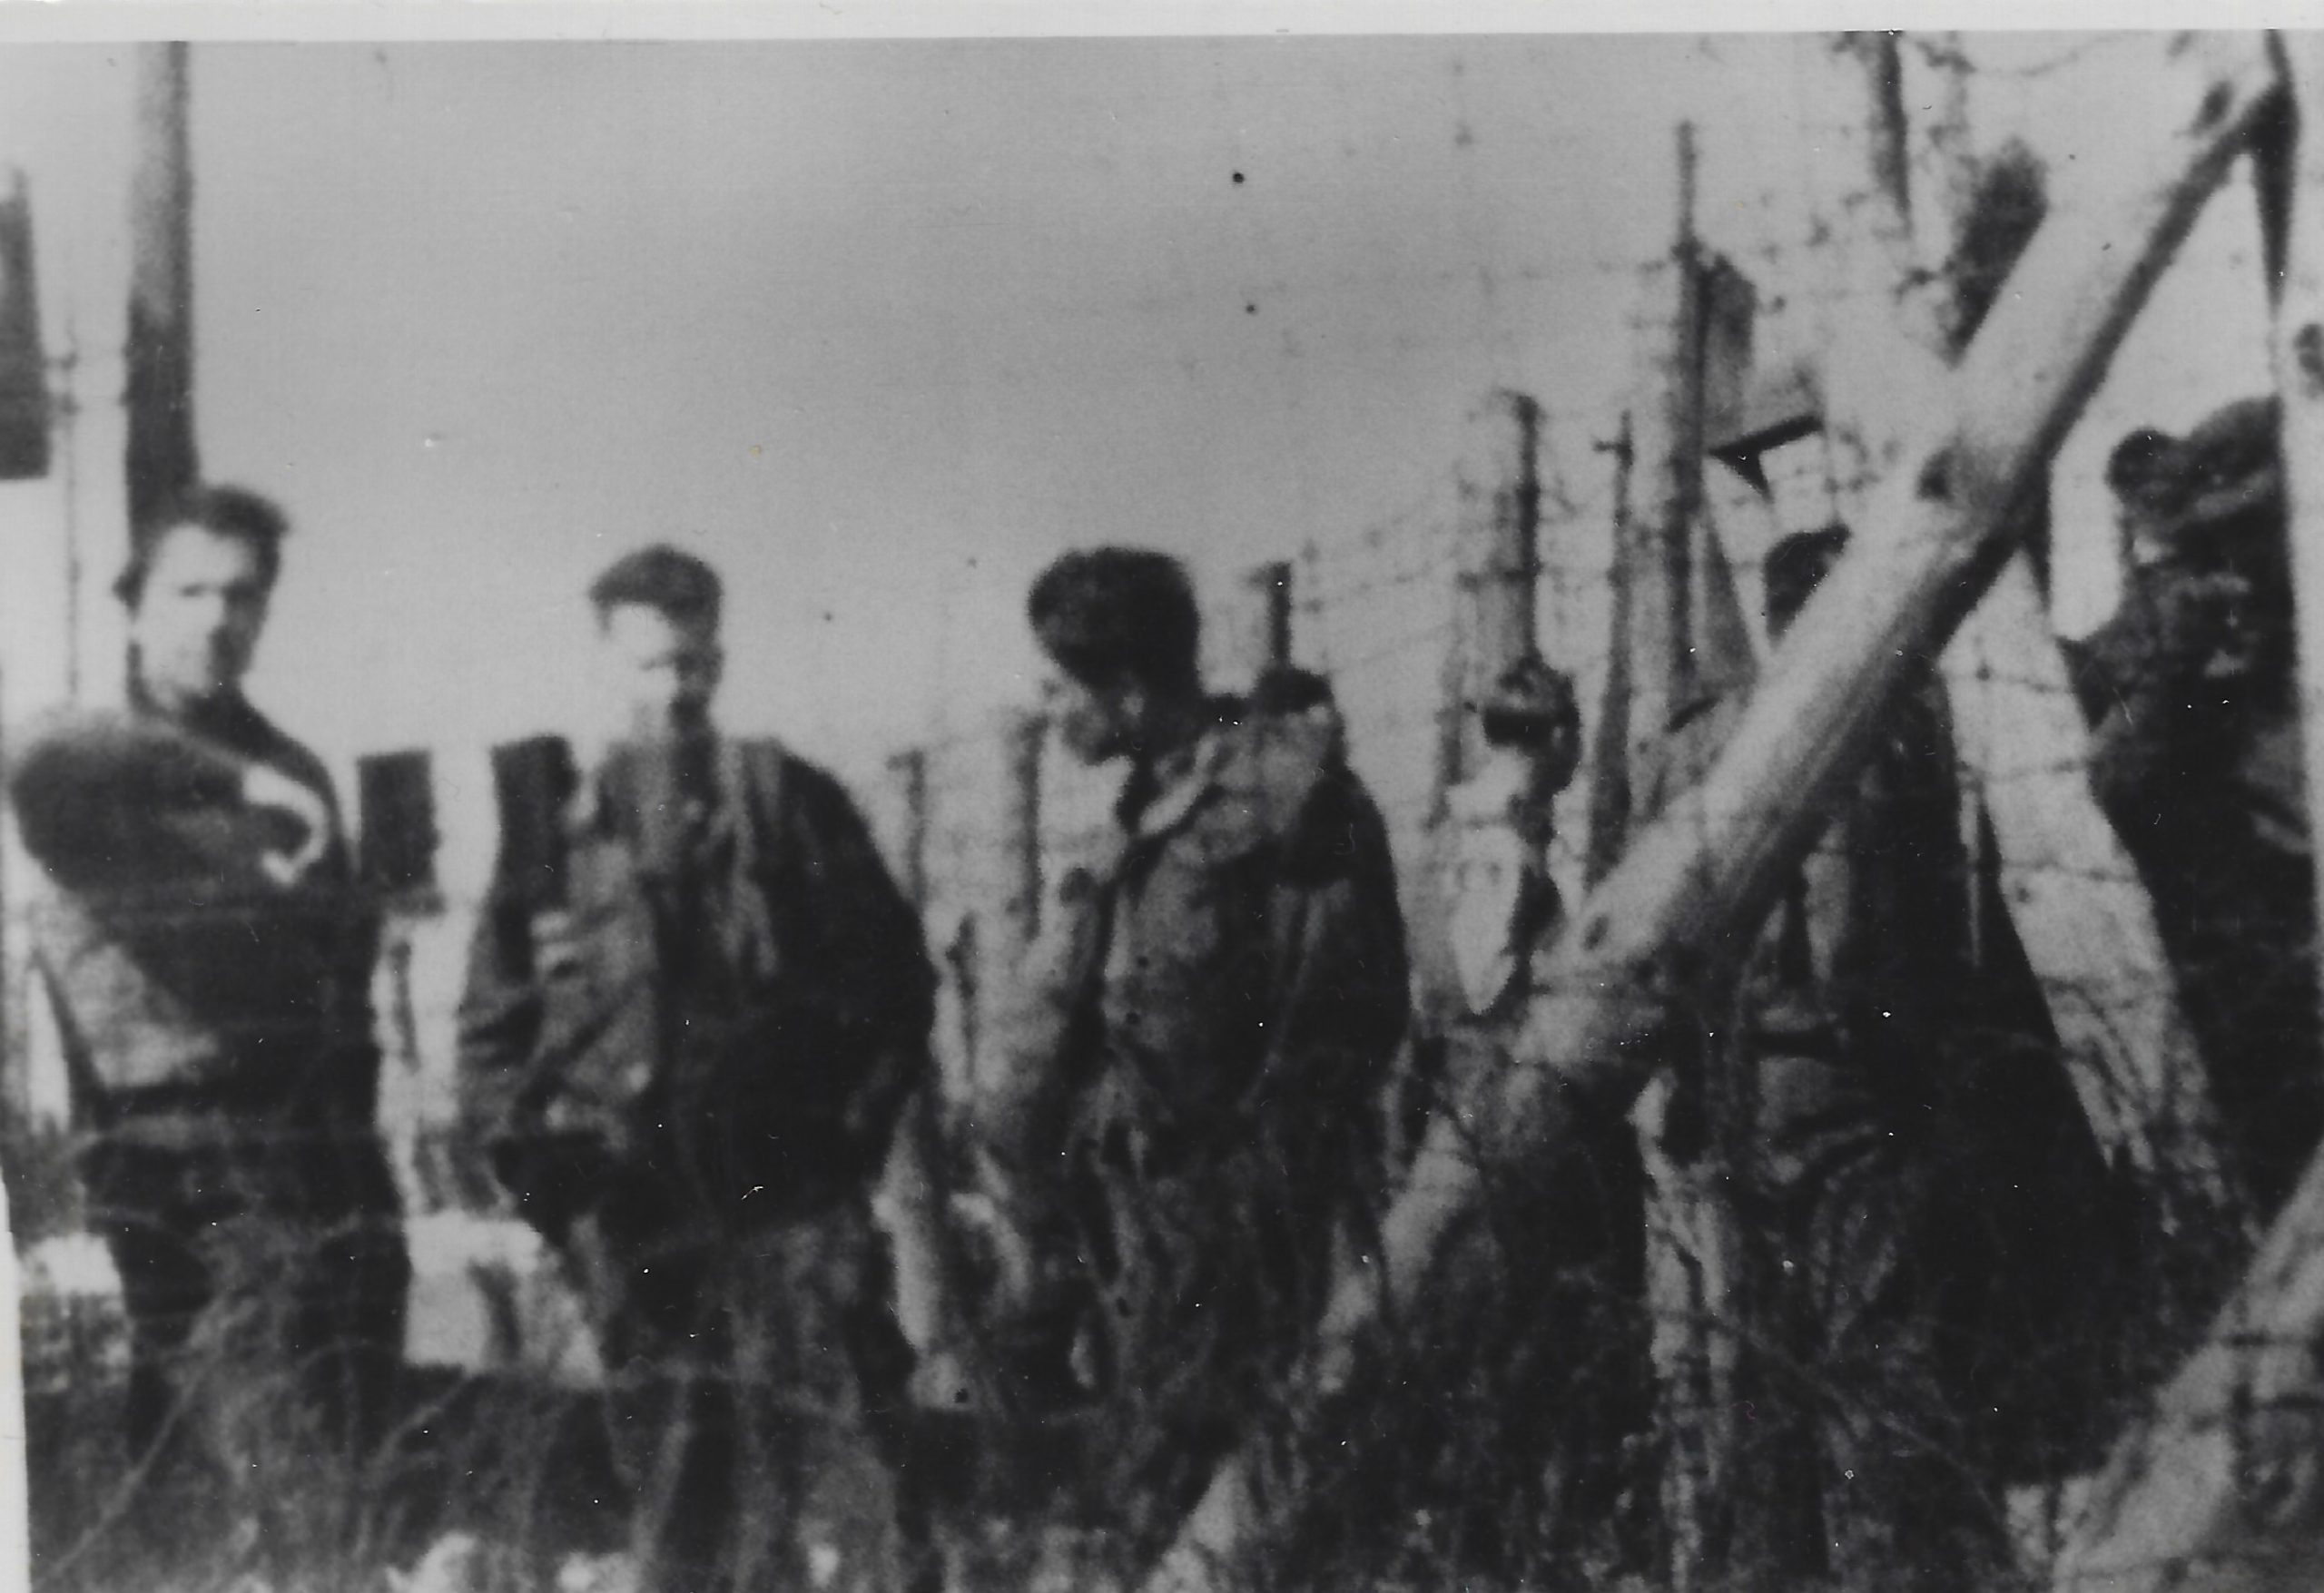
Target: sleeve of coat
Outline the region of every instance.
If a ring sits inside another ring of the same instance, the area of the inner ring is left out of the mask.
[[[937,978],[926,949],[921,918],[892,878],[862,815],[836,779],[802,764],[793,768],[794,812],[803,822],[803,862],[812,882],[824,997],[835,1005],[838,1026],[865,1059],[846,1113],[846,1127],[868,1156],[882,1155],[904,1103],[928,1077]]]
[[[457,1014],[457,1078],[461,1122],[469,1135],[483,1143],[503,1136],[512,1128],[517,1102],[538,1042],[544,1008],[533,965],[529,929],[523,903],[497,888],[487,893],[478,910],[470,939],[466,978]]]
[[[1259,1088],[1276,1109],[1305,1111],[1361,1132],[1367,1145],[1377,1145],[1383,1090],[1412,1013],[1406,933],[1384,822],[1361,782],[1344,769],[1317,788],[1287,854],[1274,908],[1278,966],[1275,1036]]]
[[[381,944],[379,910],[358,881],[342,812],[328,767],[305,748],[294,748],[290,762],[293,774],[321,796],[329,814],[330,839],[313,879],[343,904],[338,918],[341,932],[332,979],[336,1044],[324,1064],[331,1070],[330,1106],[341,1121],[367,1125],[375,1123],[382,1055],[372,988]]]
[[[161,723],[129,713],[80,713],[54,718],[33,732],[9,770],[10,792],[26,851],[58,883],[69,889],[135,886],[172,865],[166,838],[150,821],[158,811],[179,804],[224,805],[238,801],[242,771],[239,762]]]

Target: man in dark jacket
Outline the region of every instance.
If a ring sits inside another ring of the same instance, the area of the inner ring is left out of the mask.
[[[57,1018],[80,1126],[86,1193],[121,1275],[133,1343],[127,1423],[133,1460],[192,1486],[229,1490],[223,1524],[283,1562],[351,1542],[358,1523],[330,1509],[359,1507],[372,1491],[353,1470],[370,1458],[399,1353],[409,1275],[396,1193],[374,1123],[378,1065],[369,992],[376,924],[356,893],[330,782],[322,763],[265,719],[241,693],[279,573],[283,516],[261,497],[226,487],[192,491],[158,520],[120,581],[133,646],[127,710],[70,713],[30,738],[12,773],[22,838],[55,888],[37,921],[36,970]],[[141,1515],[150,1527],[217,1529],[218,1504],[169,1501]]]
[[[2319,1056],[2310,840],[2307,827],[2290,563],[2274,398],[2241,400],[2215,412],[2183,438],[2137,431],[2118,445],[2108,472],[2122,508],[2126,591],[2115,615],[2072,651],[2077,685],[2094,726],[2092,776],[2096,792],[2154,898],[2159,926],[2216,1094],[2234,1168],[2267,1213],[2274,1211],[2297,1180],[2324,1128],[2324,1056]]]
[[[1280,712],[1206,696],[1196,674],[1197,615],[1184,570],[1150,551],[1102,549],[1064,556],[1031,589],[1029,619],[1056,669],[1053,724],[1068,753],[1090,765],[1119,759],[1125,774],[1104,856],[1063,880],[1019,985],[990,1026],[980,1118],[990,1149],[1016,1176],[1016,1194],[1091,1302],[1086,1358],[1100,1395],[1092,1481],[1136,1544],[1170,1529],[1217,1454],[1262,1403],[1318,1313],[1335,1236],[1360,1227],[1380,1193],[1379,1097],[1409,1009],[1403,924],[1381,816],[1342,756],[1340,722],[1329,701],[1274,691]]]
[[[803,1441],[857,1420],[893,1466],[911,1357],[892,1317],[869,1200],[904,1098],[925,1077],[934,984],[916,917],[890,878],[857,811],[835,780],[770,742],[723,738],[708,716],[721,670],[719,578],[691,555],[658,546],[617,561],[591,588],[610,680],[629,716],[625,733],[578,785],[546,841],[504,828],[501,873],[478,928],[459,1029],[466,1107],[528,1218],[557,1246],[586,1297],[606,1362],[617,1458],[634,1491],[633,1547],[641,1588],[787,1587],[795,1575]],[[899,1498],[910,1580],[933,1578],[916,1500]]]

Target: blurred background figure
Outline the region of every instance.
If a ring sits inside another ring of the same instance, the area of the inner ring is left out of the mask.
[[[2071,652],[2078,693],[2095,728],[2092,777],[2102,803],[2143,876],[2221,1109],[2233,1167],[2266,1213],[2273,1213],[2299,1175],[2324,1126],[2324,1057],[2319,1051],[2310,840],[2306,821],[2292,604],[2275,398],[2243,399],[2218,409],[2181,438],[2146,428],[2127,435],[2111,456],[2108,477],[2117,497],[2126,591],[2115,615]]]

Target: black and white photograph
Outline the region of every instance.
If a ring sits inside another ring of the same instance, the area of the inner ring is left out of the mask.
[[[0,29],[0,1589],[125,1593],[2243,1593],[2324,1586],[2324,988],[2313,844],[2324,792],[2324,32],[1959,30],[1590,33],[934,25],[711,32],[623,17],[561,37],[453,37],[350,6],[306,37],[139,24]]]

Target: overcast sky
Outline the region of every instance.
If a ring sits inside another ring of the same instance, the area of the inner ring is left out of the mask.
[[[571,716],[587,576],[627,546],[667,537],[712,556],[734,586],[730,717],[862,767],[866,752],[1028,692],[1020,593],[1045,559],[1078,542],[1142,541],[1187,553],[1206,580],[1404,510],[1440,482],[1462,413],[1496,384],[1535,393],[1570,471],[1603,470],[1587,445],[1616,426],[1638,266],[1669,246],[1675,123],[1702,124],[1704,231],[1739,252],[1798,244],[1830,199],[1857,106],[1785,39],[1682,37],[569,45],[202,45],[193,53],[199,433],[209,471],[281,497],[300,526],[257,693],[330,753],[513,735]],[[49,318],[102,348],[116,303],[128,105],[123,50],[0,51],[0,154],[31,169]],[[2146,80],[2069,56],[2073,41],[2010,40],[1998,53],[2050,75],[1993,81],[1991,123],[2026,120],[2061,172],[2103,166]],[[2257,309],[2191,298],[2155,333],[2108,412],[2180,425],[2255,374]],[[47,646],[55,624],[48,500],[18,488],[0,497],[13,546],[12,656]],[[2240,267],[2249,219],[2213,221],[2194,253]]]

